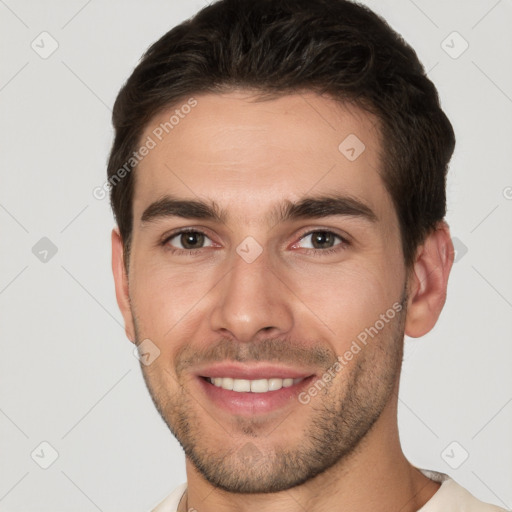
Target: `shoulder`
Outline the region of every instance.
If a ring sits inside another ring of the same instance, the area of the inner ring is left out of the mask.
[[[186,489],[187,485],[185,482],[174,489],[172,493],[169,495],[154,508],[153,508],[151,512],[176,512],[180,501]]]
[[[450,479],[445,482],[445,492],[447,499],[452,500],[455,504],[460,506],[460,509],[468,512],[507,512],[503,508],[483,502],[476,498],[467,490],[460,485],[453,479]]]
[[[430,478],[441,483],[440,488],[432,497],[418,512],[508,512],[503,508],[480,501],[467,490],[447,475],[440,473],[430,472],[423,470],[424,474]]]

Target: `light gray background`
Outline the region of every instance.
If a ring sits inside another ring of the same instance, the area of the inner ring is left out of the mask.
[[[185,478],[183,452],[153,408],[116,305],[110,267],[110,231],[114,224],[107,200],[95,200],[91,191],[104,183],[107,154],[112,140],[110,118],[114,97],[148,45],[204,5],[201,0],[133,1],[82,0],[42,2],[15,0],[0,0],[0,308],[2,355],[0,362],[0,511],[142,511],[150,509]],[[446,307],[436,329],[420,340],[407,340],[399,406],[399,423],[405,453],[416,466],[447,472],[481,499],[512,508],[512,172],[512,1],[375,0],[366,2],[385,17],[417,51],[441,95],[443,105],[454,125],[458,142],[448,181],[449,220],[460,258],[453,268]],[[52,40],[40,32],[47,31],[60,46],[45,60],[31,48],[32,41],[40,53],[51,49]],[[37,243],[45,236],[55,244],[58,253],[46,255]],[[58,452],[58,457],[47,470],[39,466],[52,462],[52,448]],[[464,48],[464,39],[470,46],[459,58],[452,58]]]

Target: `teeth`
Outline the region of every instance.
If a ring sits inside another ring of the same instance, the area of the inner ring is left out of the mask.
[[[283,379],[275,378],[271,378],[273,379],[269,379],[268,384],[268,390],[271,391],[277,390],[282,388],[283,386]]]
[[[268,391],[269,389],[269,380],[265,379],[257,379],[259,380],[254,380],[250,381],[250,390],[254,393],[264,393]],[[245,381],[245,382],[249,382],[249,381]]]
[[[227,377],[217,377],[213,378],[208,378],[209,382],[218,387],[228,390],[232,390],[238,392],[243,392],[264,393],[270,391],[275,391],[285,387],[289,387],[303,380],[303,378],[295,378],[297,379],[287,378],[283,379],[279,378],[249,380],[243,379],[235,379]]]
[[[249,392],[251,389],[251,381],[247,380],[239,379],[234,379],[233,382],[233,391],[242,392]],[[222,387],[222,383],[221,381],[221,386],[218,387]]]

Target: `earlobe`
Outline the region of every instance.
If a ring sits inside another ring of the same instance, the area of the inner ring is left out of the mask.
[[[433,232],[429,234],[423,244],[419,247],[414,265],[409,277],[409,291],[408,306],[405,329],[405,334],[410,337],[419,337],[424,335],[432,329],[438,320],[446,299],[447,285],[454,258],[454,250],[450,235],[449,228],[445,221],[441,221]]]
[[[117,302],[124,319],[125,325],[125,331],[128,338],[132,343],[136,342],[133,318],[130,305],[128,278],[126,271],[124,260],[124,250],[121,235],[117,227],[112,230],[111,238],[112,242],[112,268],[115,285],[115,289]]]

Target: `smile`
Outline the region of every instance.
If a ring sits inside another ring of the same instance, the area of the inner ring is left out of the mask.
[[[206,379],[215,386],[226,390],[238,392],[265,393],[290,387],[301,382],[305,378],[276,378],[248,380],[246,379],[237,379],[229,377],[207,377]]]

